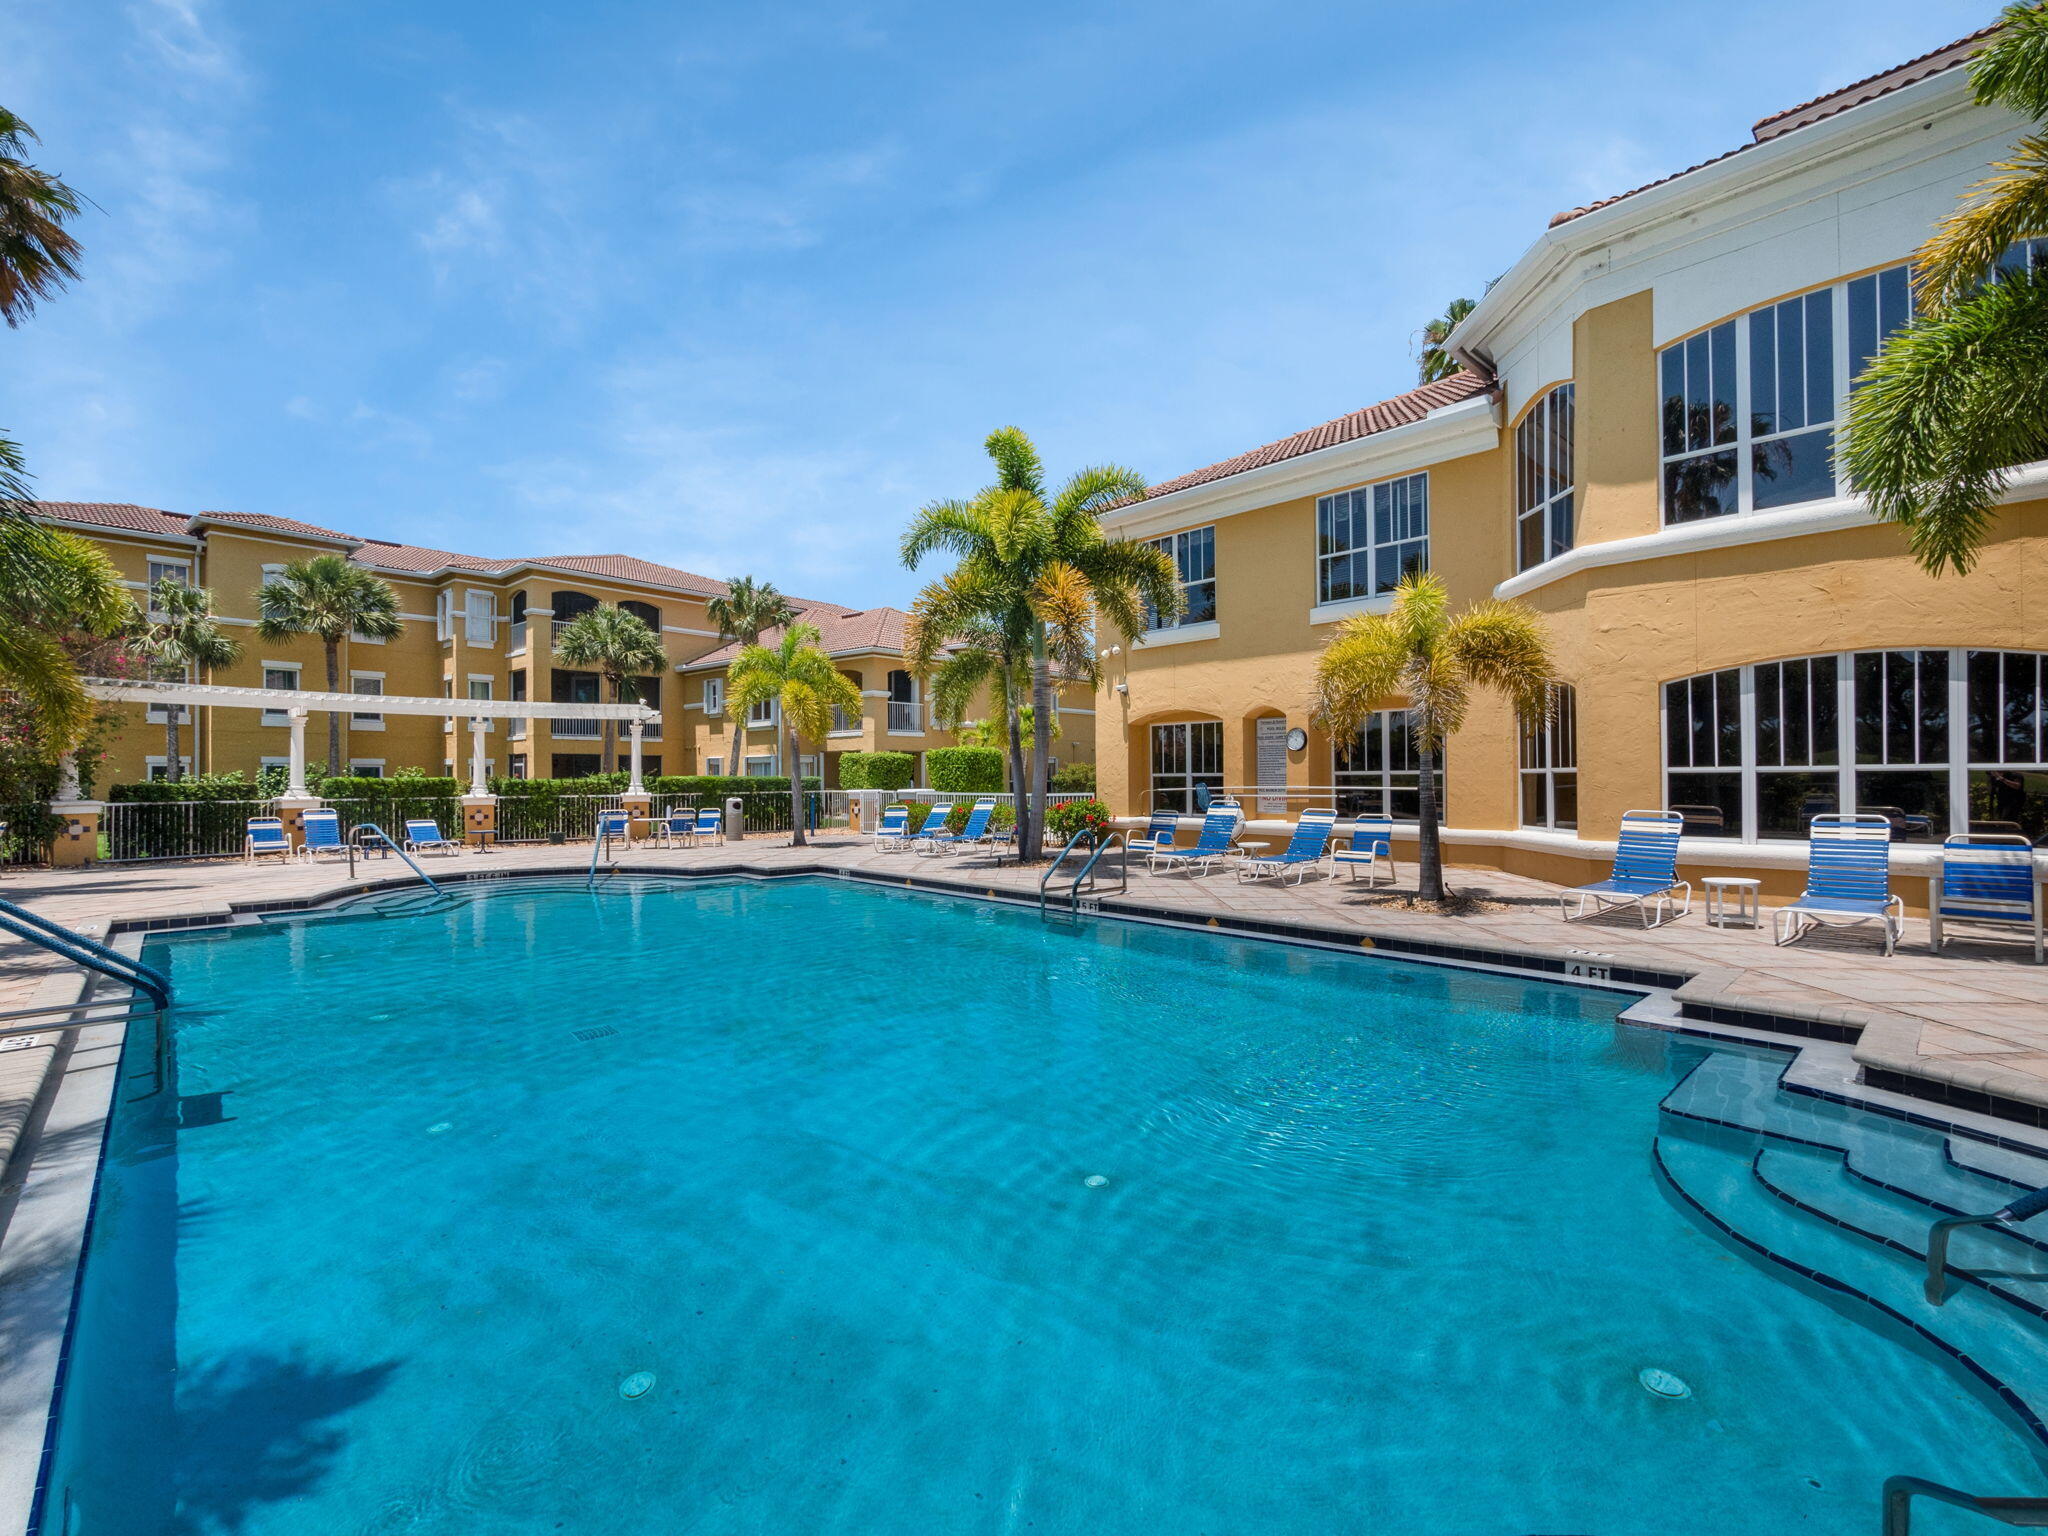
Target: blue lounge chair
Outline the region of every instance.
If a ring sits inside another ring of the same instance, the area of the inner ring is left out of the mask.
[[[1946,839],[1937,889],[1930,904],[1931,948],[1939,953],[1944,943],[1946,923],[1958,921],[2030,929],[2036,964],[2044,961],[2044,917],[2041,887],[2031,842],[2017,834],[1967,834]]]
[[[622,844],[630,844],[630,816],[625,810],[603,810],[598,812],[594,829],[594,838],[601,840],[608,836]]]
[[[888,806],[883,810],[879,824],[872,834],[878,849],[884,849],[901,844],[908,834],[909,806],[900,804]]]
[[[991,799],[981,799],[974,804],[961,831],[957,834],[942,830],[922,837],[917,841],[916,850],[919,854],[934,856],[947,851],[981,842],[986,838],[996,803]],[[931,828],[932,819],[928,818],[926,827]]]
[[[1332,856],[1335,863],[1346,868],[1348,878],[1355,879],[1362,868],[1367,874],[1369,887],[1376,885],[1382,868],[1390,882],[1397,877],[1391,846],[1393,823],[1390,818],[1361,815],[1354,820],[1348,832],[1348,846],[1336,850]]]
[[[1882,926],[1885,954],[1890,957],[1903,930],[1904,904],[1889,888],[1889,851],[1893,830],[1890,818],[1880,814],[1818,815],[1810,822],[1807,887],[1799,898],[1774,912],[1774,940],[1779,946],[1800,938],[1811,926],[1851,924],[1876,921]]]
[[[1129,839],[1127,845],[1131,852],[1146,855],[1173,847],[1177,836],[1180,818],[1177,812],[1157,811],[1151,814],[1145,833]]]
[[[715,842],[723,846],[725,839],[725,825],[723,812],[717,807],[708,806],[697,809],[693,838],[694,842],[700,845]]]
[[[1310,870],[1319,866],[1327,851],[1336,818],[1335,809],[1307,809],[1302,812],[1288,844],[1277,856],[1249,856],[1241,862],[1237,872],[1240,883],[1276,876],[1284,881],[1291,870],[1295,884],[1300,884]]]
[[[306,810],[302,815],[303,841],[298,851],[301,856],[310,860],[322,857],[349,857],[349,848],[342,835],[339,814],[331,809]]]
[[[665,847],[691,846],[695,842],[697,825],[696,812],[693,808],[684,807],[671,810],[667,815],[650,823],[649,838]]]
[[[405,823],[405,847],[408,852],[433,853],[452,855],[462,852],[461,842],[442,837],[436,821],[429,819],[408,819]]]
[[[1690,911],[1691,885],[1677,877],[1676,862],[1684,817],[1677,811],[1630,810],[1623,815],[1612,872],[1609,878],[1560,893],[1560,911],[1565,921],[1574,921],[1632,904],[1639,909],[1646,929]],[[1576,910],[1567,910],[1566,903],[1576,898]],[[1683,892],[1681,902],[1674,903],[1673,894]]]
[[[1242,820],[1239,810],[1234,806],[1210,810],[1204,818],[1200,834],[1195,844],[1188,848],[1157,849],[1148,856],[1148,870],[1189,869],[1204,873],[1213,865],[1232,855]]]
[[[266,855],[280,855],[289,860],[295,851],[286,833],[281,819],[277,817],[256,817],[247,819],[245,831],[245,859],[252,863]]]
[[[885,848],[908,848],[915,851],[924,841],[946,835],[946,822],[953,808],[952,802],[936,802],[930,806],[924,819],[916,831],[909,832],[895,845],[884,844]]]

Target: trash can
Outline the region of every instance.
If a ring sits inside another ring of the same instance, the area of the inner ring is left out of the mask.
[[[728,841],[736,841],[744,838],[744,802],[739,796],[727,797],[725,804],[724,825],[724,835]]]

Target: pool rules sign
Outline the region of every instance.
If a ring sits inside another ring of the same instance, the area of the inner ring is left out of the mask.
[[[1261,814],[1284,813],[1287,807],[1286,791],[1287,725],[1285,718],[1263,717],[1256,721],[1256,746],[1258,797],[1258,809]]]

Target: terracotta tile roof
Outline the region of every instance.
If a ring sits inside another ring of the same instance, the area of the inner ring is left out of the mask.
[[[495,560],[460,553],[381,540],[369,539],[351,553],[351,560],[385,569],[425,573],[451,567],[493,574],[503,573],[521,562],[508,559]]]
[[[1467,371],[1462,371],[1240,455],[1153,485],[1140,501],[1152,499],[1406,425],[1419,420],[1432,411],[1486,393],[1492,386],[1490,379]]]
[[[1692,166],[1615,195],[1557,213],[1549,222],[1553,228],[1719,163],[1758,145],[1965,64],[1999,28],[1995,23],[1934,50],[1796,106],[1765,116],[1753,125],[1751,141]]]
[[[34,507],[39,515],[56,521],[78,523],[97,527],[129,529],[148,533],[182,535],[188,534],[188,519],[185,515],[132,504],[114,503],[36,502]]]
[[[249,527],[253,530],[296,536],[361,543],[357,536],[292,519],[263,514],[220,511],[203,511],[193,515],[192,523],[225,523]]]
[[[899,652],[903,649],[904,627],[909,615],[902,610],[886,607],[852,610],[830,605],[806,605],[799,614],[799,622],[811,624],[820,631],[820,646],[829,654],[872,651]],[[688,662],[687,669],[723,667],[738,655],[738,643],[729,643]],[[783,631],[779,627],[763,634],[761,643],[772,646],[780,642]]]
[[[700,575],[621,554],[581,556],[529,556],[532,563],[579,571],[595,576],[632,583],[672,588],[701,595],[720,595],[726,591],[725,583]]]

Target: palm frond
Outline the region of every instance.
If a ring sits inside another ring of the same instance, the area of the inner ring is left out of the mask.
[[[1942,221],[1914,257],[1915,293],[1922,312],[1935,315],[1970,296],[1992,274],[2002,256],[2017,240],[2048,230],[2048,137],[2034,133],[2021,139],[2011,157],[1994,165],[1995,175],[1975,185]]]
[[[78,276],[82,247],[63,226],[80,212],[80,197],[60,179],[29,164],[26,157],[37,136],[23,119],[0,107],[0,318],[17,327],[33,313],[37,301],[49,298]]]
[[[1343,621],[1337,634],[1318,657],[1315,675],[1315,718],[1333,735],[1350,735],[1372,714],[1401,693],[1409,652],[1401,632],[1386,614],[1363,614]]]
[[[994,430],[985,441],[984,448],[996,466],[999,486],[1004,489],[1024,492],[1035,499],[1043,497],[1043,467],[1035,446],[1022,430],[1012,425]]]
[[[2037,0],[2021,0],[2005,7],[2000,16],[2000,29],[1991,44],[1971,60],[1970,73],[1974,97],[1981,104],[2001,104],[2037,120],[2048,119],[2048,13]]]
[[[1072,475],[1056,495],[1051,508],[1054,519],[1063,525],[1076,518],[1094,519],[1110,507],[1143,496],[1148,488],[1146,480],[1135,470],[1111,464],[1085,468]]]
[[[388,582],[339,555],[327,554],[288,564],[278,576],[264,582],[257,593],[261,611],[256,629],[260,638],[275,641],[310,635],[328,643],[338,643],[354,632],[376,639],[392,639],[404,632],[396,592]]]
[[[1524,718],[1542,721],[1549,717],[1555,673],[1542,620],[1523,603],[1486,598],[1449,621],[1444,633],[1442,651],[1473,683],[1505,694]]]
[[[915,514],[900,543],[900,556],[905,568],[915,569],[929,553],[944,551],[967,558],[988,544],[989,533],[978,509],[969,501],[950,499],[927,504]]]

